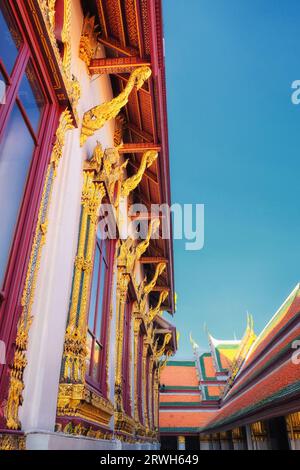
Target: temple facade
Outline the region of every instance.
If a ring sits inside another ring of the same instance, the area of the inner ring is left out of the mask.
[[[0,203],[1,221],[0,244],[0,449],[158,449],[158,416],[160,371],[166,361],[177,349],[175,328],[161,315],[162,311],[175,313],[172,236],[161,238],[161,217],[150,213],[151,205],[170,204],[170,184],[161,0],[5,0],[1,2],[0,17],[2,37],[0,47]],[[139,211],[131,211],[132,204],[139,204]],[[171,222],[166,220],[171,234]]]
[[[218,340],[208,333],[209,350],[204,353],[191,336],[193,354],[189,361],[177,360],[168,361],[161,375],[160,392],[160,433],[162,449],[213,450],[272,450],[283,449],[300,450],[300,288],[298,284],[259,335],[255,335],[252,316],[248,315],[246,330],[241,340]]]

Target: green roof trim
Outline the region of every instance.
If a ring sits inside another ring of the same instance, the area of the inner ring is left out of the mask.
[[[202,428],[206,431],[207,430],[214,429],[244,416],[251,412],[258,410],[263,407],[271,403],[275,400],[282,398],[285,398],[292,394],[300,391],[300,380],[293,383],[260,401],[254,404],[240,410],[212,424],[212,426],[207,426],[207,428]]]
[[[178,366],[195,367],[195,362],[193,361],[170,361],[168,362],[167,362],[166,366]]]
[[[253,380],[253,379],[258,377],[262,372],[270,366],[274,364],[288,351],[292,351],[292,345],[295,340],[300,340],[300,336],[298,336],[294,338],[286,345],[276,354],[269,359],[265,364],[253,372],[245,382],[239,385],[237,385],[236,389],[233,390],[232,396],[235,396],[241,388],[245,386],[248,382]]]
[[[199,391],[199,387],[195,386],[186,386],[172,385],[170,386],[164,386],[163,390],[170,390],[174,391],[179,390],[194,390]]]
[[[202,380],[212,381],[217,379],[216,378],[215,376],[211,377],[212,376],[207,376],[206,373],[204,362],[204,357],[211,357],[211,353],[203,353],[199,358],[200,368],[201,370]]]
[[[284,330],[289,327],[291,323],[295,321],[295,319],[299,318],[300,320],[300,310],[298,313],[291,318],[290,319],[287,323],[285,323],[283,327],[278,330],[277,335],[281,335]],[[248,364],[252,364],[253,362],[253,358],[250,356]],[[299,339],[300,337],[298,337],[294,339]],[[255,355],[255,350],[254,352],[254,357]],[[263,341],[265,338],[262,339],[262,340]],[[292,343],[291,341],[290,345]],[[260,346],[260,343],[259,344]]]
[[[210,395],[208,390],[208,386],[206,384],[204,387],[203,385],[205,397],[205,400],[219,400],[220,398],[220,396],[218,395]]]
[[[196,401],[198,402],[160,402],[160,407],[164,408],[164,407],[166,408],[170,406],[186,408],[187,407],[191,407],[201,405],[201,401]]]
[[[274,327],[274,325],[277,321],[280,322],[291,306],[298,294],[299,290],[299,286],[298,284],[294,290],[286,300],[271,320],[270,322],[262,332],[263,333],[257,337],[261,336],[260,341],[262,341],[267,337],[269,333]]]
[[[231,344],[225,343],[221,343],[216,346],[216,349],[232,349],[234,350],[239,348],[240,347],[240,343]]]
[[[222,367],[220,353],[219,349],[237,350],[240,346],[240,344],[224,344],[220,343],[219,345],[215,347],[217,361],[218,363],[220,373],[221,372],[227,372],[227,369]]]
[[[201,432],[199,431],[203,428],[197,427],[180,427],[176,428],[172,427],[162,427],[158,429],[161,432],[183,432],[196,433]]]

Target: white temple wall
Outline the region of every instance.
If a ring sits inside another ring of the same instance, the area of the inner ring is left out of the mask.
[[[26,449],[29,450],[99,450],[118,450],[122,449],[120,440],[111,439],[113,440],[94,439],[83,436],[75,436],[62,433],[29,433],[26,438]]]

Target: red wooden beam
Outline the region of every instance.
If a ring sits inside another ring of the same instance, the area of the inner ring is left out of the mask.
[[[150,62],[146,60],[142,59],[138,57],[133,57],[129,57],[107,58],[100,58],[92,59],[90,63],[89,69],[90,75],[97,74],[103,74],[126,73],[130,73],[138,67],[143,66],[150,66]]]
[[[169,260],[167,258],[163,257],[144,257],[140,258],[140,263],[145,264],[157,264],[163,262],[168,263]]]
[[[126,128],[132,132],[136,135],[140,137],[147,142],[153,142],[153,136],[149,133],[139,128],[134,124],[130,122],[126,124]]]
[[[150,143],[126,143],[119,149],[119,153],[121,154],[132,153],[144,153],[145,151],[152,150],[159,152],[160,152],[161,148],[160,144]]]
[[[108,38],[100,37],[98,41],[106,47],[114,51],[122,54],[128,56],[137,56],[139,55],[138,51],[134,48],[126,46],[121,45],[119,42],[111,38]]]

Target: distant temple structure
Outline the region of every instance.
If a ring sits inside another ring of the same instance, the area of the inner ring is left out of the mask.
[[[243,449],[263,450],[268,449],[300,449],[300,288],[298,284],[260,334],[255,336],[252,316],[248,315],[245,333],[240,341],[217,340],[208,333],[209,351],[203,353],[191,336],[193,360],[169,360],[161,375],[160,394],[160,432],[162,449],[214,450]]]
[[[162,8],[161,0],[1,0],[0,5],[0,219],[0,449],[158,449],[158,415],[160,370],[166,359],[176,351],[176,329],[160,314],[175,311],[172,233],[170,216],[163,216],[171,236],[161,237],[162,215],[150,213],[152,204],[171,206]],[[140,204],[138,212],[131,210],[133,204]],[[141,237],[135,236],[142,225]]]

